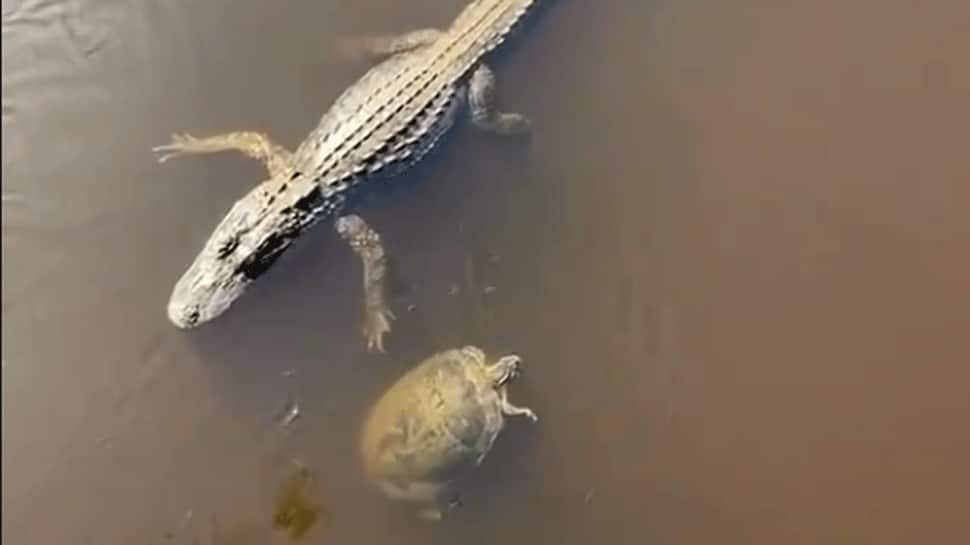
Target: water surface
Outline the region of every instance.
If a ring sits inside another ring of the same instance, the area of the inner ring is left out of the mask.
[[[400,274],[395,328],[385,356],[366,354],[360,333],[360,265],[325,226],[308,235],[225,316],[198,331],[176,331],[163,313],[172,286],[228,207],[262,177],[262,166],[230,153],[157,164],[149,149],[177,131],[262,130],[294,148],[330,102],[369,65],[340,55],[336,37],[447,24],[463,0],[233,1],[3,0],[3,539],[24,545],[182,543],[207,534],[213,515],[222,526],[251,525],[250,543],[269,543],[270,503],[288,458],[296,457],[315,468],[329,516],[307,543],[400,544],[756,544],[957,543],[968,540],[970,420],[970,253],[970,162],[965,158],[970,114],[970,3],[883,1],[878,10],[846,2],[555,1],[495,64],[504,106],[530,114],[536,129],[528,144],[490,139],[461,124],[431,160],[360,210],[383,235]],[[539,412],[539,425],[513,420],[464,496],[465,506],[444,524],[426,525],[372,493],[357,468],[356,437],[365,409],[398,374],[433,351],[468,343],[525,358],[525,374],[512,387],[512,399]],[[286,432],[273,419],[293,399],[302,413]]]

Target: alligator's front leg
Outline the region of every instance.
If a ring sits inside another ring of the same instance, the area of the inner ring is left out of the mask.
[[[414,50],[418,48],[432,44],[443,35],[442,31],[432,28],[425,28],[398,35],[386,35],[366,36],[354,38],[347,38],[342,41],[342,45],[347,53],[353,56],[357,56],[364,53],[375,56],[389,56]]]
[[[164,162],[172,158],[185,155],[211,153],[226,151],[238,151],[249,157],[262,161],[272,177],[284,174],[289,167],[291,162],[292,153],[271,141],[265,134],[248,131],[240,131],[216,135],[208,137],[197,137],[187,134],[176,134],[172,136],[172,143],[154,147],[153,151],[164,154],[159,157],[159,162]]]
[[[495,74],[486,64],[480,64],[475,70],[470,78],[468,94],[472,121],[478,127],[483,130],[503,135],[509,135],[527,133],[531,128],[531,121],[522,114],[502,112],[498,111],[495,104]]]
[[[358,215],[347,215],[336,219],[335,228],[340,236],[348,243],[355,254],[361,259],[363,266],[364,302],[364,319],[363,332],[366,339],[368,350],[384,351],[383,335],[391,331],[390,321],[395,317],[386,302],[387,261],[380,235],[374,230]]]

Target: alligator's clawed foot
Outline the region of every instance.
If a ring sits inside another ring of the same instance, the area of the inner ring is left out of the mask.
[[[164,162],[172,158],[184,155],[214,153],[226,151],[236,151],[263,162],[271,176],[281,175],[290,166],[291,152],[276,144],[265,134],[253,131],[235,131],[200,138],[185,133],[173,134],[171,143],[153,148],[155,153],[164,153],[158,158],[159,162]]]
[[[200,140],[186,133],[177,133],[172,135],[170,144],[156,146],[152,148],[153,152],[161,154],[158,158],[158,163],[163,163],[170,159],[189,154],[200,153],[207,150],[200,149]]]
[[[373,54],[371,48],[371,39],[366,37],[358,36],[338,36],[335,41],[335,50],[338,57],[346,61],[359,62],[370,58]]]
[[[520,135],[531,133],[532,122],[522,114],[516,113],[502,112],[497,109],[495,76],[492,70],[485,64],[480,64],[473,73],[469,82],[468,95],[472,121],[476,127],[484,131],[504,136]]]
[[[369,311],[363,327],[363,332],[367,342],[367,347],[368,351],[384,352],[383,336],[391,331],[391,321],[395,319],[393,312],[387,308],[382,308]]]
[[[531,120],[522,114],[514,113],[500,113],[489,119],[484,119],[476,122],[476,126],[481,129],[502,136],[508,136],[527,135],[531,133],[532,125]]]
[[[382,57],[405,53],[432,44],[441,37],[443,33],[439,29],[425,28],[397,35],[349,36],[344,36],[337,39],[337,49],[342,56],[349,59],[356,60],[374,56]]]
[[[340,237],[347,242],[352,250],[361,260],[363,268],[364,306],[365,317],[363,330],[368,350],[383,352],[383,336],[391,330],[390,322],[396,318],[387,304],[386,289],[387,261],[380,235],[359,216],[351,214],[337,219],[334,226]]]

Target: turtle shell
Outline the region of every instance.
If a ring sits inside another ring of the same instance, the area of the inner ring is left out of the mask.
[[[488,375],[484,353],[472,346],[435,354],[422,362],[392,385],[372,408],[365,425],[362,441],[362,454],[367,472],[372,478],[404,488],[413,483],[444,484],[453,480],[465,470],[477,466],[491,448],[504,423],[500,398],[493,380]]]

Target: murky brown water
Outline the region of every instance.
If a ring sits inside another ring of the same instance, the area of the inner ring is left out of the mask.
[[[536,132],[527,147],[483,137],[463,127],[398,189],[366,203],[365,215],[382,231],[407,288],[394,300],[400,316],[386,356],[366,355],[359,333],[359,264],[325,227],[309,235],[227,315],[199,331],[180,332],[168,324],[163,311],[172,286],[228,206],[261,178],[261,166],[231,154],[157,164],[149,150],[174,131],[266,130],[289,147],[298,143],[337,94],[368,66],[334,53],[335,36],[406,29],[448,22],[464,0],[260,1],[3,1],[3,540],[24,545],[182,543],[207,533],[213,515],[223,527],[252,526],[248,543],[267,543],[270,506],[286,457],[298,457],[316,470],[329,517],[306,541],[324,544],[683,544],[932,544],[970,541],[970,339],[970,213],[970,60],[970,4],[954,0],[920,4],[891,0],[875,8],[852,2],[660,2],[557,0],[496,65],[505,104],[534,117]],[[514,420],[465,494],[465,507],[441,525],[427,525],[373,494],[358,470],[355,441],[365,409],[397,374],[435,350],[466,343],[523,355],[526,367],[511,396],[543,416],[537,426]],[[287,400],[298,399],[302,415],[285,434],[273,419]]]

